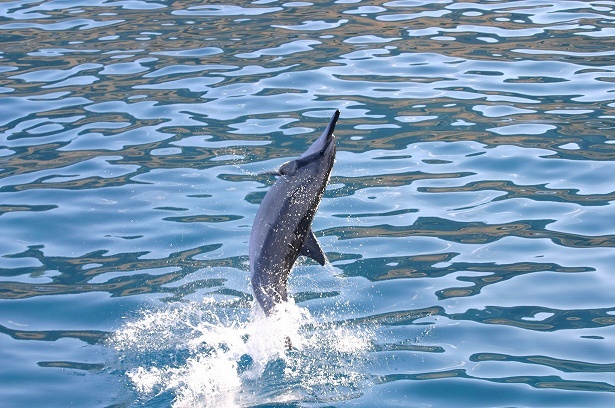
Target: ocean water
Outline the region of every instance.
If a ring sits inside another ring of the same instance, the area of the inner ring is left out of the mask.
[[[18,0],[0,2],[0,407],[615,407],[615,1],[452,1],[448,0],[203,2],[127,0]],[[266,319],[254,305],[249,285],[248,240],[254,215],[273,178],[264,173],[297,156],[320,134],[334,109],[342,111],[336,130],[338,152],[330,183],[312,226],[330,262],[324,267],[302,257],[288,280],[293,300],[275,316]],[[285,351],[284,337],[291,337],[295,349]]]

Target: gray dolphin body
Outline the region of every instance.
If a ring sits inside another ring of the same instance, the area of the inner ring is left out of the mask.
[[[311,229],[312,222],[327,185],[335,158],[336,149],[333,131],[340,113],[336,110],[324,132],[303,154],[300,158],[284,163],[276,173],[280,176],[264,197],[256,215],[250,237],[249,252],[252,287],[255,297],[267,316],[276,305],[288,300],[287,289],[288,276],[299,255],[309,256],[324,266],[326,262],[326,257]]]

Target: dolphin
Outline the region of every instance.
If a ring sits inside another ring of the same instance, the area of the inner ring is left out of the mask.
[[[249,254],[252,289],[256,299],[266,315],[270,315],[277,304],[288,301],[287,286],[288,276],[299,255],[307,256],[324,266],[327,260],[325,255],[311,229],[312,222],[329,180],[336,153],[335,139],[333,132],[340,113],[337,109],[323,133],[298,159],[286,162],[277,171],[269,173],[280,176],[265,195],[256,214],[249,242]]]

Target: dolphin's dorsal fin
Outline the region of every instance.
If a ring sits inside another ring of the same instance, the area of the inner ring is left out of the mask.
[[[311,229],[310,229],[307,234],[303,245],[300,250],[300,255],[306,256],[311,258],[317,262],[321,265],[324,266],[326,262],[326,257]]]

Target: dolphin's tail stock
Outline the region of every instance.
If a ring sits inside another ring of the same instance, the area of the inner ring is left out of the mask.
[[[286,348],[288,351],[292,351],[293,348],[292,343],[292,342],[289,336],[286,336],[285,339],[285,344]]]

